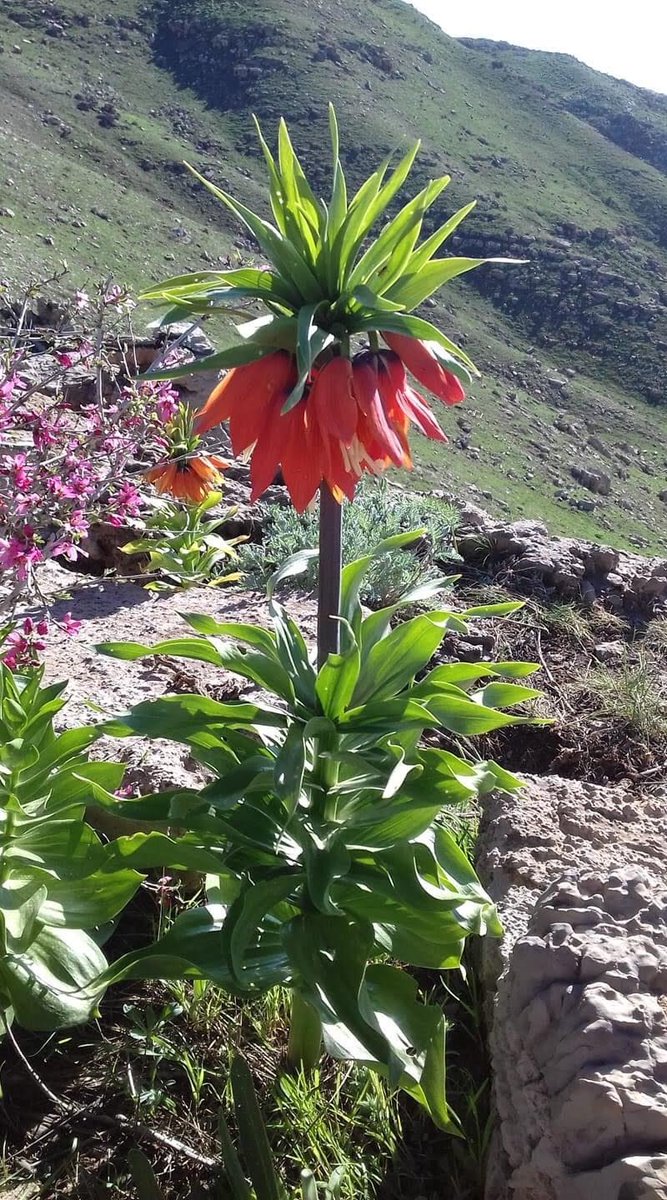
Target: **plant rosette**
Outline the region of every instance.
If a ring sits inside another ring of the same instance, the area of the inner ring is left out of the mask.
[[[341,650],[316,669],[300,630],[276,598],[277,584],[302,570],[314,551],[292,557],[274,577],[268,594],[273,630],[191,614],[184,617],[196,636],[150,645],[108,642],[99,651],[127,661],[158,653],[205,662],[235,673],[261,689],[266,701],[225,703],[203,696],[170,696],[142,703],[101,727],[107,735],[170,739],[184,744],[215,776],[202,790],[183,790],[124,800],[96,788],[96,802],[129,819],[154,822],[155,831],[117,840],[113,851],[118,867],[196,869],[207,876],[207,904],[182,913],[158,942],[122,958],[102,976],[101,984],[128,978],[205,978],[236,995],[252,997],[280,984],[292,989],[294,998],[290,1050],[291,1061],[308,1066],[318,1061],[321,1037],[331,1055],[367,1064],[410,1093],[442,1128],[458,1131],[445,1094],[445,1019],[439,1007],[421,1002],[414,977],[394,964],[441,970],[459,967],[466,937],[502,933],[495,910],[454,836],[451,819],[493,787],[516,791],[520,781],[493,762],[469,762],[446,750],[423,746],[422,733],[440,728],[463,739],[533,718],[505,711],[540,695],[521,681],[536,669],[536,663],[446,663],[427,670],[447,631],[465,632],[471,617],[508,614],[521,605],[510,603],[454,612],[444,608],[392,624],[402,607],[431,599],[444,587],[442,578],[423,583],[396,603],[365,616],[358,595],[365,573],[377,555],[414,543],[424,529],[387,539],[373,552],[344,568],[340,617]]]

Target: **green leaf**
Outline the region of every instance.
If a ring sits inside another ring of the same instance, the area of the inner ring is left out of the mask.
[[[183,363],[176,367],[169,368],[149,369],[141,378],[156,380],[177,379],[204,372],[218,372],[254,362],[272,352],[272,347],[254,341],[244,340],[206,357],[189,363]]]
[[[119,836],[105,847],[105,863],[107,870],[121,872],[130,865],[145,870],[165,867],[180,871],[195,870],[203,874],[207,872],[218,872],[221,868],[221,852],[207,849],[199,838],[171,837],[157,831]]]
[[[159,1186],[150,1162],[142,1152],[133,1148],[128,1153],[128,1165],[132,1179],[137,1190],[138,1200],[164,1200],[164,1196]]]
[[[387,170],[384,164],[360,189],[349,205],[347,215],[333,246],[332,255],[339,264],[339,290],[346,290],[351,268],[359,250],[376,221],[387,208],[407,178],[420,148],[420,142],[416,142],[399,163],[385,183],[381,183]]]
[[[453,258],[435,259],[426,264],[417,272],[403,275],[401,279],[391,287],[388,298],[406,309],[411,310],[417,307],[447,282],[487,262],[504,262],[509,260],[499,259]]]
[[[40,812],[33,821],[23,821],[4,851],[5,862],[20,869],[19,864],[46,868],[59,879],[76,879],[96,869],[102,858],[102,844],[93,830],[79,819],[44,819],[44,814]]]
[[[221,1108],[218,1115],[218,1130],[224,1166],[231,1192],[232,1200],[253,1200],[251,1191],[247,1183],[222,1110]]]
[[[283,235],[287,234],[287,228],[285,212],[286,200],[281,179],[276,162],[265,139],[257,116],[253,113],[253,119],[269,174],[269,190],[271,207],[276,224]]]
[[[416,273],[425,265],[471,211],[476,207],[478,201],[474,200],[461,208],[415,250],[410,259],[408,269],[410,273]]]
[[[208,640],[190,638],[182,638],[164,641],[151,646],[135,642],[113,642],[96,644],[94,648],[100,654],[125,661],[134,661],[148,656],[163,655],[206,662],[219,667],[223,665],[220,653]]]
[[[484,605],[480,605],[469,608],[458,614],[462,620],[474,617],[504,616],[522,609],[525,606],[523,601],[508,601],[499,603]]]
[[[426,666],[441,643],[446,633],[449,614],[431,613],[416,617],[399,626],[372,647],[362,663],[361,671],[352,701],[355,707],[369,700],[375,701],[392,697],[413,681],[417,673]]]
[[[300,1179],[301,1187],[301,1200],[318,1200],[318,1191],[315,1179],[311,1171],[307,1169],[301,1171]],[[332,1195],[329,1191],[327,1194]]]
[[[210,731],[221,737],[227,726],[233,728],[257,725],[281,728],[285,726],[285,715],[277,711],[249,703],[225,704],[203,696],[177,695],[141,702],[121,717],[104,722],[97,727],[99,731],[122,737],[137,734],[148,737],[164,737],[175,741],[188,743],[198,738],[199,733]]]
[[[81,879],[60,881],[52,879],[48,881],[48,895],[40,910],[40,919],[46,924],[60,928],[81,929],[98,927],[112,920],[130,900],[137,890],[143,877],[135,871],[127,869],[109,870],[103,868]],[[44,871],[45,883],[49,877]]]
[[[286,966],[283,956],[273,956],[266,966],[261,957],[261,940],[260,927],[274,908],[297,891],[304,875],[291,869],[266,880],[253,883],[243,889],[230,908],[222,932],[221,949],[237,988],[242,991],[261,989],[263,991],[282,980]],[[247,953],[253,947],[254,959]]]
[[[272,262],[281,276],[293,280],[306,304],[323,298],[319,282],[303,257],[280,231],[261,218],[244,205],[200,175],[196,170],[186,163],[187,167],[198,181],[213,195],[224,203],[251,232],[262,250]]]
[[[139,294],[138,299],[143,302],[162,302],[166,293],[178,292],[180,296],[186,296],[192,292],[196,293],[209,290],[209,286],[214,287],[225,282],[229,274],[227,271],[203,270],[169,278]]]
[[[226,637],[244,642],[260,650],[266,654],[275,656],[276,650],[275,634],[258,626],[239,622],[220,622],[206,614],[201,614],[182,612],[180,616],[196,632],[204,636]]]
[[[104,955],[89,935],[82,930],[58,929],[45,926],[32,941],[28,950],[21,954],[5,953],[0,959],[0,989],[8,992],[17,1021],[26,1029],[48,1031],[85,1022],[90,1016],[103,990],[100,978],[106,966]]]
[[[269,609],[276,631],[277,653],[282,665],[292,682],[297,699],[312,713],[316,705],[315,690],[316,673],[309,656],[308,648],[299,627],[272,595],[269,601]]]
[[[485,707],[472,701],[462,692],[460,698],[452,692],[444,692],[438,695],[433,695],[423,702],[429,711],[444,728],[460,735],[470,737],[485,733],[512,724],[533,723],[530,718],[510,716]]]
[[[405,1067],[400,1085],[426,1109],[435,1125],[451,1134],[459,1136],[460,1130],[446,1100],[445,1049],[446,1023],[439,1006],[422,1004],[417,1000],[417,983],[410,976],[394,967],[374,964],[368,968],[366,984],[367,1006],[379,1026],[388,1031]]]
[[[502,709],[537,698],[542,695],[541,691],[514,684],[499,681],[490,683],[470,696],[474,701],[488,707]]]
[[[323,206],[317,200],[308,182],[291,142],[286,122],[281,118],[279,124],[278,141],[280,177],[286,202],[283,209],[288,229],[288,234],[301,248],[304,257],[313,265],[316,258],[318,240],[324,220]]]
[[[308,915],[292,922],[285,928],[285,943],[300,980],[299,990],[322,1017],[326,1049],[336,1057],[363,1062],[387,1076],[391,1085],[404,1087],[424,1106],[437,1124],[452,1131],[452,1120],[446,1103],[444,1087],[444,1018],[440,1008],[420,1004],[416,999],[417,983],[399,970],[367,964],[374,943],[370,925],[338,918]]]
[[[450,176],[445,176],[426,185],[422,191],[404,206],[394,218],[390,220],[356,265],[348,280],[348,287],[352,289],[370,281],[371,285],[377,287],[380,281],[379,270],[390,258],[395,248],[401,244],[413,231],[415,238],[409,245],[410,250],[419,233],[424,215],[450,181]],[[387,286],[393,282],[390,276],[387,281]]]
[[[340,265],[331,251],[347,214],[347,189],[345,177],[339,154],[339,137],[337,121],[334,106],[329,104],[329,124],[332,149],[332,162],[333,174],[332,193],[323,234],[327,271],[327,282],[330,291],[335,291],[338,282]]]
[[[494,670],[500,675],[509,678],[522,678],[533,674],[540,669],[541,664],[537,663],[520,661],[514,661],[504,662],[497,662],[493,664]]]
[[[425,526],[414,530],[390,536],[384,539],[365,556],[345,566],[341,574],[341,602],[340,615],[355,632],[359,628],[361,620],[361,608],[359,602],[359,591],[367,570],[375,559],[395,550],[404,548],[416,542],[428,532]]]
[[[318,302],[299,308],[297,320],[297,360],[298,378],[283,406],[282,412],[287,413],[301,401],[305,387],[315,361],[322,352],[333,340],[332,334],[314,324],[314,314],[320,306]]]
[[[167,933],[155,942],[120,958],[107,968],[99,982],[105,986],[121,980],[199,978],[208,979],[234,994],[235,988],[233,979],[221,954],[221,934],[227,909],[219,903],[188,909],[179,915]]]
[[[287,736],[275,759],[274,774],[274,782],[276,794],[286,805],[289,811],[293,811],[299,799],[301,793],[305,768],[306,751],[303,726],[293,723],[288,730]]]
[[[304,573],[312,562],[318,555],[318,549],[303,549],[290,556],[270,577],[267,586],[267,595],[270,600],[279,584],[286,579]]]
[[[267,691],[280,697],[290,703],[294,700],[294,688],[292,679],[290,674],[281,663],[277,651],[268,655],[261,652],[231,645],[221,645],[218,651],[221,665],[228,671],[248,679]]]
[[[350,703],[359,678],[361,661],[359,648],[356,642],[343,654],[330,654],[318,673],[316,681],[316,694],[324,715],[335,721],[346,709]]]
[[[286,1200],[286,1194],[276,1173],[265,1127],[248,1066],[239,1055],[233,1059],[230,1073],[235,1113],[243,1154],[258,1200]]]

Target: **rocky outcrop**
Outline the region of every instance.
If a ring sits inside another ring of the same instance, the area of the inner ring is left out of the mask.
[[[491,1042],[497,1122],[487,1178],[486,1200],[665,1200],[667,1196],[667,883],[665,879],[667,786],[633,792],[629,787],[605,788],[553,778],[529,779],[522,799],[496,796],[488,800],[482,826],[478,867],[483,880],[498,904],[506,931],[503,943],[485,943],[485,980],[493,1001]]]
[[[514,257],[524,264],[509,271],[496,265],[471,273],[470,283],[498,308],[520,322],[533,343],[545,346],[558,342],[574,348],[595,362],[602,359],[605,371],[611,369],[629,392],[637,392],[656,405],[664,404],[664,369],[667,340],[667,305],[665,301],[664,276],[659,266],[653,273],[646,259],[643,278],[628,280],[621,267],[623,256],[628,257],[633,240],[626,230],[602,228],[584,229],[570,223],[554,227],[553,233],[540,235],[500,228],[489,211],[467,222],[453,235],[450,244],[456,254],[475,257]],[[655,204],[648,219],[662,230],[664,215]],[[615,336],[619,326],[624,330],[622,340]],[[609,258],[613,259],[617,269],[610,269]],[[658,236],[667,237],[667,225]]]
[[[511,522],[499,520],[473,505],[464,505],[456,536],[457,549],[465,561],[494,572],[502,567],[505,579],[510,575],[519,586],[539,586],[555,596],[580,599],[590,604],[600,597],[612,608],[629,613],[635,610],[650,612],[667,606],[667,558],[648,558],[595,543],[551,535],[541,522],[526,520]]]

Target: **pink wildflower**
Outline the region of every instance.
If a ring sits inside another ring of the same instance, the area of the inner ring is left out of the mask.
[[[73,618],[71,612],[66,612],[59,622],[60,626],[68,636],[75,636],[80,630],[82,628],[83,622]]]

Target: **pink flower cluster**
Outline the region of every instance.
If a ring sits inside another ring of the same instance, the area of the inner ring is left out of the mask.
[[[9,633],[5,639],[6,650],[1,657],[2,662],[10,671],[21,671],[39,666],[40,654],[46,647],[45,639],[50,633],[50,624],[45,618],[35,621],[27,616],[20,626]],[[74,620],[70,613],[66,613],[57,623],[68,636],[73,636],[80,630],[82,622]]]
[[[75,413],[61,400],[47,402],[37,395],[22,402],[21,395],[26,389],[19,372],[20,357],[6,355],[0,359],[0,425],[6,452],[0,456],[0,572],[12,572],[15,592],[30,591],[36,569],[48,559],[76,560],[83,551],[81,543],[95,520],[119,525],[139,515],[144,500],[137,486],[143,469],[162,456],[168,443],[167,427],[177,412],[180,398],[169,382],[133,381],[119,389],[114,399],[101,405],[91,404]],[[76,350],[60,356],[63,370],[94,352],[89,342],[81,342]],[[108,303],[125,304],[125,293],[112,293]]]

